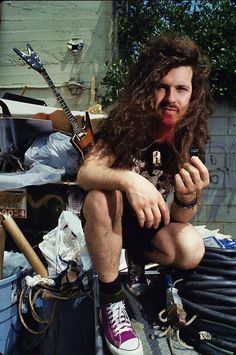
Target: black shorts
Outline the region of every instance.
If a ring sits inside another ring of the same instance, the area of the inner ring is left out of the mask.
[[[145,259],[144,252],[149,250],[153,248],[152,243],[152,239],[157,232],[159,230],[165,225],[161,222],[157,229],[153,228],[141,227],[138,222],[138,220],[134,211],[130,205],[125,195],[123,195],[124,206],[122,220],[122,228],[123,248],[128,250],[133,257],[134,261],[140,262]]]

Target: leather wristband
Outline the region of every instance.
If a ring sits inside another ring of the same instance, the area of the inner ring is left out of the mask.
[[[176,193],[174,193],[174,201],[177,206],[184,209],[191,209],[195,207],[198,201],[198,198],[197,197],[193,200],[192,201],[187,203],[179,200],[177,197]]]

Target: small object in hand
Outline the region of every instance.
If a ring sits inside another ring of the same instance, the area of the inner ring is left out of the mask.
[[[198,158],[199,153],[199,149],[196,147],[192,147],[191,149],[190,147],[189,155],[190,153],[190,157],[195,156],[197,156]]]

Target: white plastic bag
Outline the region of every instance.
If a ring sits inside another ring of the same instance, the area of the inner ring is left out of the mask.
[[[58,275],[67,268],[69,262],[73,260],[79,265],[81,266],[84,271],[86,271],[90,269],[92,265],[91,260],[88,254],[83,231],[80,219],[76,215],[69,211],[63,211],[59,218],[58,222],[58,226],[43,237],[43,241],[39,243],[39,247],[45,257],[47,261],[48,265],[49,276],[54,277]]]

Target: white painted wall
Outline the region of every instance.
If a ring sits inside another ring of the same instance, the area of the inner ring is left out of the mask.
[[[2,2],[2,18],[0,24],[0,97],[6,91],[21,95],[24,90],[24,95],[45,100],[49,106],[58,106],[56,100],[41,75],[26,66],[21,65],[18,56],[12,51],[13,46],[25,51],[27,41],[29,42],[38,53],[44,66],[55,85],[59,88],[62,95],[70,108],[76,110],[85,110],[91,103],[91,79],[94,74],[97,96],[102,90],[100,83],[105,74],[106,69],[105,62],[111,60],[112,50],[112,35],[113,31],[112,10],[112,0],[102,1],[12,1]],[[67,44],[74,37],[82,38],[84,42],[84,47],[82,51],[74,53],[68,49]],[[83,90],[80,97],[73,96],[68,88],[68,81],[82,82]]]

